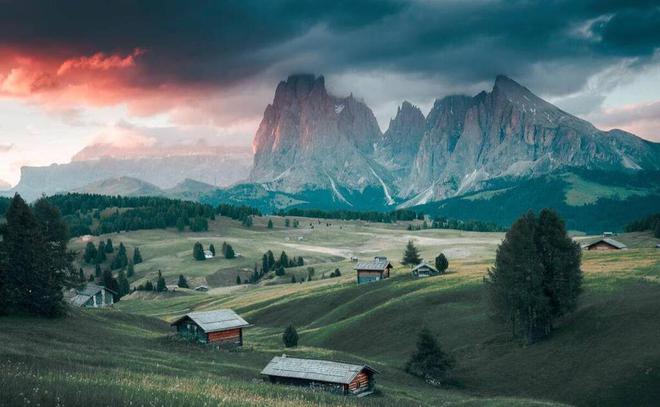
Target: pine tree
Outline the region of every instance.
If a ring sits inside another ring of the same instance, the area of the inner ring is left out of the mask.
[[[267,224],[267,228],[269,229],[273,229],[273,223],[271,219],[269,219]]]
[[[178,218],[176,223],[176,227],[179,232],[183,232],[185,230],[186,222],[185,218],[181,217],[179,218]]]
[[[290,227],[290,221],[289,219],[285,219],[285,227],[288,227],[286,228]]]
[[[101,264],[107,260],[105,245],[105,242],[101,240],[98,245],[96,261],[97,264]]]
[[[241,285],[241,279],[239,275],[237,275],[236,278],[236,283],[237,285]]]
[[[551,329],[552,315],[552,309],[549,299],[544,291],[544,270],[542,261],[537,251],[536,242],[538,225],[535,215],[530,211],[515,222],[507,233],[496,254],[495,266],[489,270],[487,281],[492,308],[497,316],[508,322],[515,337],[523,338],[528,344],[548,335]]]
[[[179,277],[177,285],[181,288],[189,288],[189,286],[186,278],[181,274]]]
[[[289,265],[288,257],[286,253],[283,250],[282,252],[279,259],[279,264],[283,267],[288,267]]]
[[[130,286],[126,276],[123,270],[120,270],[118,273],[117,280],[119,297],[122,297],[130,293]]]
[[[308,277],[307,280],[310,281],[311,281],[315,273],[315,269],[312,267],[308,267],[307,270]]]
[[[297,262],[297,266],[303,266],[304,264],[304,260],[302,256],[299,256]]]
[[[269,249],[266,253],[268,259],[269,269],[267,270],[272,270],[275,266],[276,263],[275,260],[273,252],[270,250]]]
[[[97,250],[95,245],[91,242],[87,242],[84,253],[83,258],[85,262],[85,263],[90,264],[96,261],[97,254]]]
[[[202,245],[200,242],[196,242],[193,247],[193,258],[198,261],[204,261],[205,259],[204,250]]]
[[[226,252],[227,244],[226,242],[223,242],[221,249],[221,252],[223,256],[226,256]]]
[[[149,280],[148,279],[144,286],[145,291],[154,291],[154,287],[152,282]]]
[[[406,246],[403,257],[402,263],[405,265],[415,265],[420,264],[421,260],[418,249],[413,244],[412,240],[409,240]]]
[[[102,274],[101,285],[105,287],[110,290],[114,291],[115,293],[119,294],[119,286],[117,280],[113,276],[111,269],[105,269]],[[119,300],[119,295],[115,295],[115,300]]]
[[[447,269],[449,264],[447,259],[445,255],[441,252],[435,259],[435,266],[437,270],[441,273],[444,273]]]
[[[279,276],[283,276],[287,273],[286,272],[283,266],[280,265],[276,270],[275,273],[275,275]]]
[[[82,283],[86,281],[83,269],[81,268],[79,268],[79,274],[78,278],[80,283]]]
[[[411,356],[405,367],[406,372],[415,376],[422,378],[431,383],[442,383],[447,381],[450,377],[451,371],[454,366],[454,360],[443,351],[429,330],[425,328],[420,332],[417,343],[416,349]]]
[[[215,258],[216,252],[215,248],[213,244],[210,244],[209,246],[209,250]]]
[[[127,268],[126,276],[129,278],[133,277],[134,275],[134,266],[133,262],[129,262]]]
[[[94,274],[97,278],[101,277],[102,273],[102,272],[101,268],[99,264],[96,264],[95,267],[95,274]]]
[[[143,262],[143,257],[142,259],[141,253],[138,247],[136,247],[134,248],[133,257],[133,263],[135,264],[139,264]]]
[[[90,273],[88,281],[91,282],[95,281],[94,280],[94,276],[95,275],[91,274]]]
[[[167,291],[166,281],[162,275],[162,273],[160,269],[158,272],[158,277],[156,285],[156,291],[159,292],[163,292]]]
[[[291,283],[296,283],[296,279],[295,275],[292,275],[291,278]]]
[[[298,343],[299,337],[295,328],[293,325],[290,325],[284,330],[282,338],[284,346],[288,348],[292,347],[296,347]]]
[[[111,239],[109,238],[108,238],[105,245],[105,252],[108,253],[113,253],[114,251],[113,243]]]
[[[225,258],[230,259],[236,258],[235,257],[235,253],[232,246],[229,244],[227,244],[225,251]]]

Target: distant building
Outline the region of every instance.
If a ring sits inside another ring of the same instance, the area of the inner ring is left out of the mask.
[[[603,232],[603,237],[611,237],[615,236],[615,233],[613,232]]]
[[[76,295],[68,301],[74,306],[83,307],[98,308],[103,307],[112,306],[114,302],[114,297],[117,293],[112,290],[106,288],[95,284],[87,284],[82,290],[76,290]]]
[[[610,238],[601,238],[588,244],[582,246],[583,249],[591,251],[592,250],[617,250],[626,249],[627,247],[626,245],[620,242]]]
[[[390,272],[393,267],[386,257],[382,257],[376,256],[373,261],[367,262],[359,262],[352,268],[357,271],[357,283],[361,284],[378,281],[389,278],[390,276]]]
[[[372,393],[375,385],[374,376],[378,372],[367,365],[359,365],[323,360],[293,358],[283,355],[279,357],[274,357],[261,372],[272,383],[277,383],[312,387],[342,394],[365,395]]]
[[[175,326],[179,335],[187,339],[198,342],[224,346],[242,346],[243,342],[243,329],[252,326],[232,310],[228,309],[222,309],[213,311],[201,312],[193,312],[185,315],[172,323],[171,326]]]
[[[425,262],[422,262],[416,266],[411,270],[413,277],[427,277],[437,275],[441,273],[434,267]]]
[[[204,285],[200,285],[200,286],[195,287],[193,291],[206,292],[208,291],[208,286]]]
[[[210,259],[214,258],[214,254],[209,250],[204,250],[204,253],[205,259]]]

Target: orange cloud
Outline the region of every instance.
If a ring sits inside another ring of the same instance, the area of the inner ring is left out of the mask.
[[[66,60],[60,65],[57,71],[57,76],[61,76],[73,70],[78,69],[100,70],[119,69],[131,67],[135,66],[135,58],[136,58],[144,54],[146,50],[136,47],[132,53],[124,57],[117,55],[107,55],[101,52],[95,54],[89,57],[83,56]]]

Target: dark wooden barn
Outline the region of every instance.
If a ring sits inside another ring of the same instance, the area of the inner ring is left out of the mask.
[[[393,267],[386,257],[375,257],[373,261],[367,262],[359,262],[353,267],[357,272],[357,283],[362,284],[382,280],[390,277],[390,272]]]
[[[243,346],[243,329],[252,326],[229,308],[211,311],[203,312],[195,312],[187,314],[170,324],[176,327],[178,334],[183,337],[193,341],[221,346]]]
[[[283,384],[305,386],[342,394],[363,396],[372,393],[375,386],[374,375],[379,372],[366,365],[359,365],[323,360],[293,358],[283,355],[279,357],[274,357],[261,372],[270,382]]]
[[[583,246],[583,249],[591,251],[592,250],[620,250],[628,248],[626,245],[613,239],[609,238],[602,238]]]

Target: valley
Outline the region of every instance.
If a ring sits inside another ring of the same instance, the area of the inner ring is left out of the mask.
[[[526,348],[512,340],[505,327],[490,317],[482,281],[504,234],[435,229],[408,231],[405,222],[391,224],[298,218],[299,228],[285,227],[283,217],[255,217],[251,228],[221,216],[210,222],[208,232],[179,232],[175,229],[134,231],[97,237],[140,249],[145,262],[136,265],[132,286],[155,277],[160,268],[169,286],[175,285],[179,274],[185,274],[191,286],[208,284],[208,293],[179,288],[163,293],[135,291],[109,309],[71,310],[68,318],[47,321],[21,316],[0,318],[1,364],[0,387],[16,389],[12,401],[51,404],[56,398],[66,405],[95,401],[104,404],[172,404],[203,405],[214,402],[232,406],[374,405],[584,405],[651,404],[656,400],[660,355],[657,347],[649,346],[659,334],[660,252],[653,247],[660,241],[645,231],[616,236],[630,247],[625,251],[583,253],[584,292],[576,312],[560,320],[551,338]],[[281,354],[368,363],[378,370],[376,395],[359,399],[264,383],[258,373],[272,356]],[[243,350],[223,351],[175,340],[167,323],[188,311],[231,308],[255,326],[246,330]],[[405,373],[402,367],[415,345],[416,333],[424,325],[432,330],[445,350],[457,359],[454,384],[439,387],[430,385]],[[305,266],[286,269],[286,276],[266,276],[257,284],[235,284],[236,275],[248,275],[265,250],[305,257]],[[413,280],[407,267],[400,264],[403,247],[411,238],[427,260],[444,251],[451,265],[445,275]],[[376,255],[386,255],[395,266],[392,278],[380,282],[357,286],[350,256],[367,259]],[[197,241],[219,247],[226,240],[241,256],[195,261],[192,257],[192,244]],[[300,335],[299,347],[285,349],[281,343],[281,332],[288,323],[296,326]],[[290,283],[291,275],[306,277],[308,266],[316,269],[312,281]],[[321,278],[336,268],[341,269],[341,278]],[[71,248],[81,250],[83,243],[78,237],[70,243]],[[93,392],[80,391],[80,387],[103,389]],[[268,219],[273,220],[273,229],[267,228]]]

